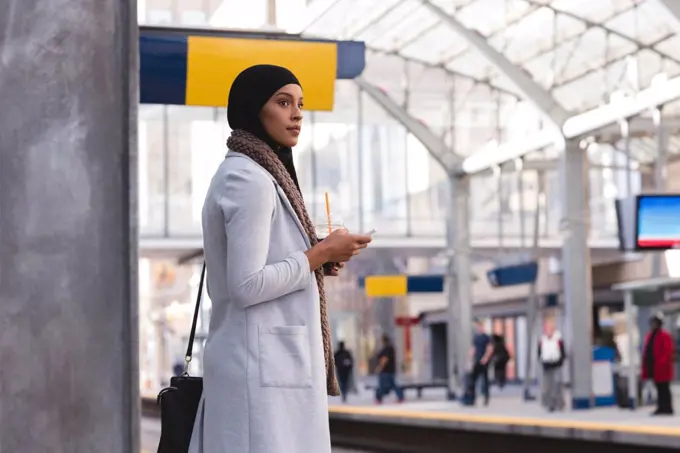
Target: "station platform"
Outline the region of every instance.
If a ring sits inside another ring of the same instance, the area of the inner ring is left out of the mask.
[[[585,451],[598,451],[598,445],[613,452],[663,452],[680,449],[680,415],[651,417],[654,407],[646,406],[633,410],[610,407],[548,413],[535,401],[524,402],[521,397],[522,389],[518,386],[509,386],[502,391],[493,387],[489,406],[484,406],[480,400],[476,406],[464,406],[454,401],[446,401],[444,389],[425,389],[419,399],[415,390],[406,390],[406,402],[398,404],[393,395],[387,396],[382,405],[375,405],[371,390],[362,390],[357,394],[350,394],[347,404],[343,404],[339,398],[329,398],[331,434],[341,432],[337,442],[340,446],[349,425],[350,430],[360,427],[361,444],[368,436],[383,437],[401,431],[406,436],[412,435],[408,431],[429,435],[452,435],[463,433],[472,441],[489,434],[487,441],[496,443],[502,450],[509,440],[520,444],[524,438],[527,448],[533,448],[544,439],[543,446],[571,451],[575,448]],[[148,415],[142,420],[142,453],[155,453],[160,433],[160,420]],[[680,386],[673,387],[675,409],[680,409]],[[356,453],[353,449],[342,450],[335,448],[334,453]],[[486,444],[483,449],[490,451],[497,449]],[[394,451],[390,449],[375,449],[382,451]],[[565,391],[565,400],[569,400]]]
[[[146,417],[142,419],[141,428],[141,453],[156,453],[161,430],[160,424],[160,420]],[[339,448],[333,448],[333,453],[367,453],[359,450]]]
[[[609,444],[615,443],[643,447],[680,448],[680,416],[649,416],[654,408],[646,406],[634,410],[609,407],[549,413],[540,406],[538,401],[522,401],[520,386],[511,386],[501,391],[493,389],[489,406],[484,406],[480,398],[475,406],[466,406],[454,401],[446,401],[444,389],[425,389],[421,399],[417,399],[415,391],[406,391],[406,402],[397,405],[394,395],[388,396],[382,405],[375,405],[370,391],[364,391],[357,395],[351,395],[346,405],[337,398],[330,398],[330,419],[347,420],[369,423],[387,423],[408,426],[417,426],[465,431],[523,435],[535,437],[605,442]],[[674,391],[675,408],[680,410],[680,388],[676,387]],[[567,393],[564,398],[569,401]]]

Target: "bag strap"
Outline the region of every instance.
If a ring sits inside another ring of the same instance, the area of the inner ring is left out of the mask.
[[[197,324],[198,317],[203,290],[206,271],[206,264],[204,260],[202,268],[198,291],[190,334],[188,344],[187,350],[185,356],[185,367],[183,375],[188,376],[188,371],[189,365],[192,359],[193,347],[195,336]]]

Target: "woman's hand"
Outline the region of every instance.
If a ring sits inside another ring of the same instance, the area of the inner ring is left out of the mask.
[[[336,229],[320,243],[324,246],[327,256],[327,262],[341,263],[349,261],[352,257],[359,254],[361,249],[365,249],[372,240],[371,236],[351,234],[345,229]]]
[[[330,271],[326,271],[326,269],[324,269],[324,275],[329,276],[337,276],[340,274],[340,270],[346,266],[343,262],[339,262],[337,263],[333,263],[333,267]]]
[[[310,270],[313,271],[324,264],[329,262],[336,263],[343,263],[349,261],[353,256],[358,255],[361,249],[365,248],[372,240],[371,236],[350,234],[346,229],[337,229],[322,241],[317,244],[305,252],[310,264]],[[328,275],[338,275],[341,265],[337,270],[333,269]]]

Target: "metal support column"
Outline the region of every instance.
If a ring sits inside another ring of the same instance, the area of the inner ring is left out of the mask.
[[[72,452],[139,453],[139,420],[137,240],[137,174],[138,32],[135,0],[6,0],[0,18],[2,61],[0,97],[6,105],[17,106],[0,120],[0,345],[0,451],[9,453]]]
[[[561,193],[563,210],[561,226],[563,241],[562,252],[564,273],[563,282],[567,322],[569,333],[567,347],[571,361],[572,404],[574,409],[590,408],[592,404],[592,377],[591,373],[592,355],[592,274],[590,252],[588,245],[589,228],[588,171],[588,159],[586,151],[581,148],[576,140],[566,141],[560,160]]]
[[[363,170],[364,150],[364,136],[363,138],[364,128],[363,91],[361,86],[357,85],[357,117],[356,121],[357,141],[357,176],[358,208],[358,227],[359,231],[364,231],[364,189],[363,180],[364,174]]]
[[[527,300],[528,307],[527,312],[527,342],[525,370],[525,376],[523,388],[523,397],[525,401],[530,401],[535,400],[535,396],[531,394],[531,364],[536,356],[535,348],[540,336],[537,319],[539,314],[539,303],[537,295],[537,283],[535,280],[531,285],[528,299]],[[537,179],[537,187],[534,211],[532,244],[530,255],[530,260],[539,260],[540,250],[539,241],[541,206],[541,199],[545,191],[544,184],[544,179],[539,172]]]
[[[653,121],[656,128],[657,138],[657,158],[654,167],[654,178],[655,192],[664,194],[666,185],[667,159],[666,143],[667,137],[667,132],[664,126],[663,115],[663,107],[657,107],[653,113]],[[657,278],[661,276],[661,270],[662,252],[655,252],[652,258],[652,278]]]
[[[307,127],[309,128],[311,137],[310,146],[310,151],[311,183],[312,187],[311,191],[312,197],[312,218],[316,223],[319,219],[318,215],[317,202],[318,197],[317,194],[321,193],[318,189],[318,175],[316,142],[315,138],[316,126],[316,120],[315,113],[313,110],[310,114],[310,119]]]
[[[628,348],[627,352],[629,359],[628,369],[624,371],[627,373],[628,393],[629,403],[631,409],[635,409],[638,403],[637,398],[637,392],[638,384],[637,380],[638,368],[638,364],[635,359],[637,352],[637,344],[635,343],[633,333],[636,328],[637,309],[634,305],[634,295],[632,290],[628,289],[624,291],[624,312],[626,316],[626,326],[628,334]]]
[[[625,119],[620,121],[620,131],[624,146],[624,151],[626,159],[625,183],[627,197],[632,195],[632,170],[633,160],[631,147],[630,126],[629,120]]]
[[[447,281],[448,305],[447,340],[448,362],[448,387],[450,399],[463,395],[464,378],[468,367],[468,355],[472,337],[472,284],[470,239],[469,234],[469,179],[465,177],[458,177],[449,175],[450,195],[447,225],[447,251],[449,258]]]
[[[498,249],[498,257],[502,258],[505,252],[504,243],[504,221],[503,210],[504,206],[503,199],[503,176],[501,167],[499,166],[494,167],[494,175],[496,180],[497,190],[497,200],[498,202],[497,207],[498,211],[497,216],[497,227]]]

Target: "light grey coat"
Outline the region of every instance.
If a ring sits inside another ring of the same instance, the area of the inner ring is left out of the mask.
[[[210,183],[203,210],[203,229],[208,291],[213,304],[209,333],[204,354],[204,391],[193,432],[190,453],[331,453],[318,288],[304,251],[310,247],[310,242],[285,195],[270,173],[246,156],[230,150]]]

